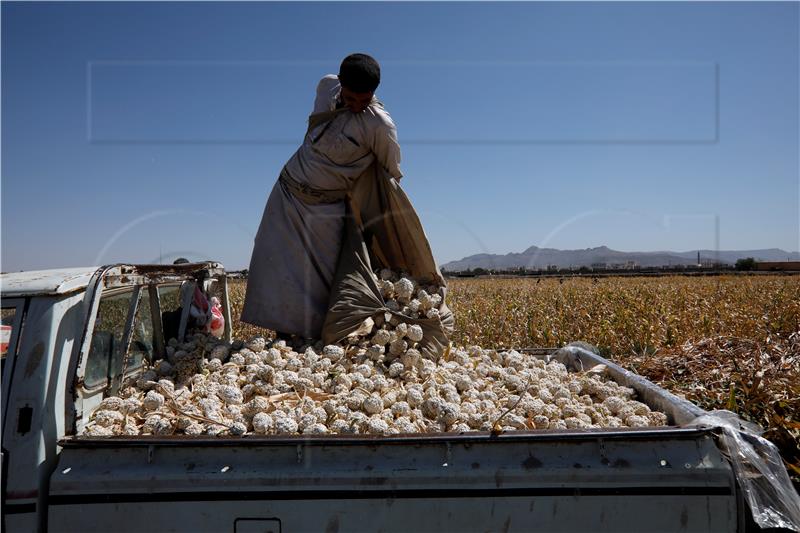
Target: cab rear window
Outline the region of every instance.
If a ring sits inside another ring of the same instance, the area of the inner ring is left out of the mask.
[[[152,360],[154,353],[154,331],[152,310],[149,292],[146,287],[132,287],[122,291],[114,291],[103,295],[98,306],[98,310],[84,374],[84,384],[87,389],[109,386],[118,386],[124,376],[128,376],[142,367],[145,360]]]
[[[123,354],[123,345],[125,330],[134,292],[133,288],[125,291],[102,295],[99,305],[86,366],[84,374],[84,382],[87,389],[107,385],[110,377],[113,363],[121,359]]]

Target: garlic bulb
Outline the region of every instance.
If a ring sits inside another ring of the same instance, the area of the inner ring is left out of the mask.
[[[502,430],[569,429],[660,426],[668,422],[667,416],[636,400],[634,391],[596,373],[570,372],[563,364],[509,351],[488,350],[476,346],[452,349],[448,361],[423,358],[415,346],[424,332],[419,325],[398,320],[385,322],[379,329],[364,328],[365,335],[347,350],[339,345],[309,346],[297,353],[283,341],[266,342],[261,337],[230,344],[198,334],[184,343],[170,340],[174,365],[162,360],[122,388],[118,396],[103,398],[83,430],[83,436],[100,437],[118,435],[174,435],[235,437],[246,435],[400,434]],[[419,290],[415,296],[423,303],[432,305],[438,295]],[[403,290],[407,287],[400,276],[393,283]]]

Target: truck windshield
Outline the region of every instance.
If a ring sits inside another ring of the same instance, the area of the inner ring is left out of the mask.
[[[164,340],[167,341],[172,338],[177,338],[179,335],[179,326],[183,309],[181,306],[181,284],[176,284],[172,285],[164,285],[158,287],[159,304],[161,312]]]
[[[125,373],[140,366],[143,360],[151,361],[154,353],[154,332],[152,311],[149,293],[147,290],[142,290],[135,317],[132,327],[131,340],[128,357],[127,367]]]

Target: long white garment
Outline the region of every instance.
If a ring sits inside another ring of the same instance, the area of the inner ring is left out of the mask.
[[[301,183],[306,183],[315,188],[325,190],[348,188],[353,179],[361,175],[376,157],[391,176],[398,179],[402,177],[400,169],[400,152],[395,125],[392,119],[374,96],[372,103],[362,113],[342,113],[328,124],[321,124],[307,133],[303,144],[286,164],[286,169],[292,178]],[[340,91],[340,85],[335,75],[327,75],[319,82],[313,113],[334,110]]]
[[[319,339],[329,300],[330,291],[341,246],[345,207],[344,202],[309,205],[292,195],[279,179],[274,185],[268,200],[255,239],[241,321],[278,331]],[[372,103],[362,113],[342,112],[330,121],[308,131],[302,144],[283,168],[293,180],[317,190],[346,190],[376,159],[393,177],[400,178],[400,152],[394,122],[376,98]],[[314,113],[335,109],[340,93],[338,78],[334,75],[327,75],[318,83]]]

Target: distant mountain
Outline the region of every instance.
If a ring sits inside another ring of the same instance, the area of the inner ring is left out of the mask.
[[[647,252],[624,252],[613,250],[605,246],[576,250],[560,250],[552,248],[540,248],[532,246],[520,253],[496,254],[477,254],[443,264],[440,268],[450,271],[460,271],[477,268],[505,270],[523,267],[528,268],[546,268],[550,265],[555,265],[560,268],[591,266],[595,264],[624,264],[631,261],[642,267],[651,267],[675,265],[694,265],[697,261],[697,250],[682,252],[663,251]],[[776,248],[770,249],[730,251],[699,250],[701,262],[717,261],[731,265],[741,258],[751,257],[761,261],[773,261],[800,260],[800,252],[789,252]]]

